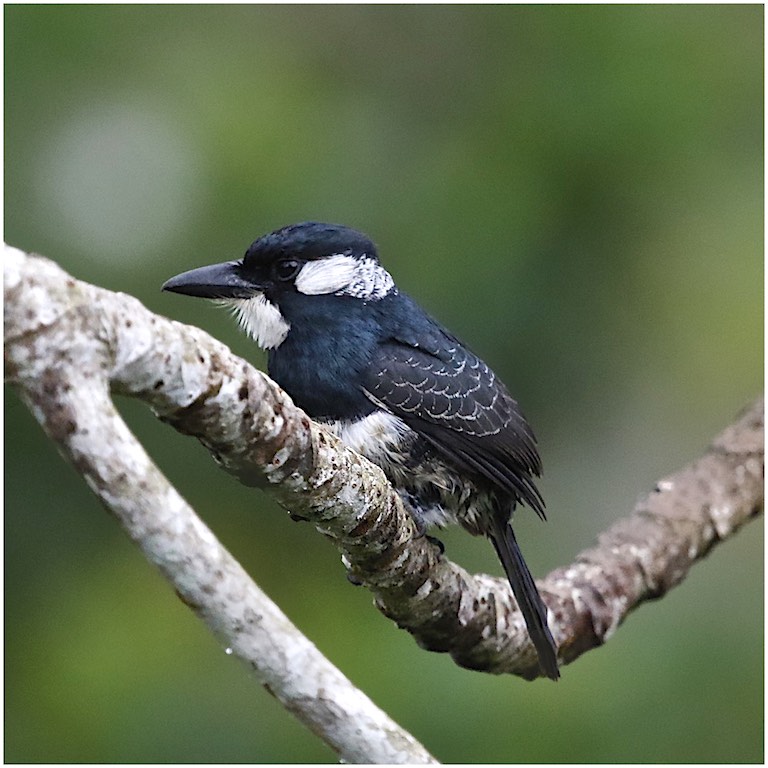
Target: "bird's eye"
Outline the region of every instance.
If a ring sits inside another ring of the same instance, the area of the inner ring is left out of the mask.
[[[282,259],[274,263],[273,272],[275,278],[280,281],[288,281],[294,278],[300,270],[301,266],[300,262],[294,259]]]

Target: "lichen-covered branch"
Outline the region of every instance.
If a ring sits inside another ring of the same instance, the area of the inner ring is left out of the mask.
[[[424,764],[436,762],[424,747],[380,710],[306,639],[271,600],[267,598],[155,466],[117,413],[110,397],[110,387],[127,390],[155,389],[157,403],[182,402],[194,413],[194,399],[202,394],[227,401],[229,395],[199,377],[201,360],[215,360],[218,352],[204,340],[198,352],[190,342],[174,353],[163,345],[178,343],[183,327],[149,314],[134,298],[101,290],[72,279],[50,261],[7,248],[4,255],[6,375],[52,439],[151,562],[159,568],[181,598],[209,626],[229,652],[243,660],[261,682],[283,705],[334,749],[345,763]],[[173,375],[166,374],[167,364],[179,366]]]
[[[543,587],[553,599],[548,602],[558,616],[560,656],[566,663],[607,640],[629,612],[648,600],[659,598],[685,578],[693,565],[764,509],[764,403],[761,397],[740,414],[739,418],[715,439],[705,454],[679,471],[657,482],[655,488],[637,503],[632,513],[598,536],[597,545],[579,554],[573,564],[556,570],[545,579]]]
[[[203,332],[151,314],[134,299],[73,280],[49,261],[18,255],[6,269],[6,306],[13,316],[9,371],[19,390],[37,386],[32,407],[61,393],[40,388],[41,371],[57,371],[68,363],[84,368],[83,360],[98,354],[101,387],[146,400],[160,417],[180,431],[198,437],[224,469],[248,485],[266,487],[293,513],[307,518],[340,549],[351,576],[371,590],[380,609],[426,648],[450,653],[459,665],[495,673],[513,673],[530,679],[538,675],[537,661],[507,582],[484,575],[470,575],[443,556],[426,538],[418,536],[410,519],[379,469],[342,446],[337,439],[307,418],[274,383]],[[763,408],[761,399],[716,440],[704,457],[666,479],[624,519],[600,536],[597,545],[538,583],[544,599],[554,616],[553,631],[563,663],[604,642],[632,609],[679,583],[698,559],[763,509]],[[55,438],[57,417],[41,417]]]

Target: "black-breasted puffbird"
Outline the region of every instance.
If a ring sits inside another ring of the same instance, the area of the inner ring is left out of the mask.
[[[487,535],[496,550],[523,615],[543,673],[553,680],[559,677],[556,646],[548,625],[547,611],[520,550],[511,525],[512,513],[520,501],[544,518],[544,503],[534,481],[542,469],[535,438],[516,401],[490,368],[398,288],[379,260],[376,248],[368,237],[348,227],[307,221],[282,228],[256,239],[242,259],[191,270],[166,281],[163,290],[221,301],[233,309],[242,327],[268,354],[268,373],[310,417],[326,425],[348,446],[381,467],[423,533],[427,526],[457,523],[473,535]]]

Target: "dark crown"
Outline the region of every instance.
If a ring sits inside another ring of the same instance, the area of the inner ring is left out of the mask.
[[[247,250],[244,260],[247,264],[249,260],[292,256],[304,260],[313,260],[336,254],[365,255],[378,260],[376,248],[373,242],[364,234],[346,226],[317,222],[303,222],[281,228],[263,236],[254,242]]]

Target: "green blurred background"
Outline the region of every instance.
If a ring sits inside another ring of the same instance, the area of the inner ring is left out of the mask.
[[[164,279],[184,269],[240,256],[255,237],[282,224],[311,218],[346,223],[370,233],[397,281],[491,363],[521,401],[540,438],[549,523],[521,510],[517,532],[536,575],[568,562],[661,477],[688,462],[762,389],[763,357],[763,8],[756,6],[16,6],[5,7],[5,228],[9,243],[49,255],[78,278],[136,295],[153,311],[200,325],[263,367],[263,358],[219,309],[158,291]],[[348,584],[337,554],[310,526],[293,524],[268,498],[219,473],[201,446],[159,424],[141,403],[118,403],[155,460],[263,588],[347,675],[444,762],[754,762],[763,760],[763,522],[754,523],[697,567],[681,588],[633,615],[608,644],[565,669],[560,684],[494,677],[459,669],[445,656],[427,653],[373,609],[369,594]],[[11,390],[6,391],[5,643],[6,761],[326,762],[334,754],[294,720],[221,648],[145,561],[54,450]],[[452,530],[443,536],[449,556],[470,569],[501,573],[489,544]]]

